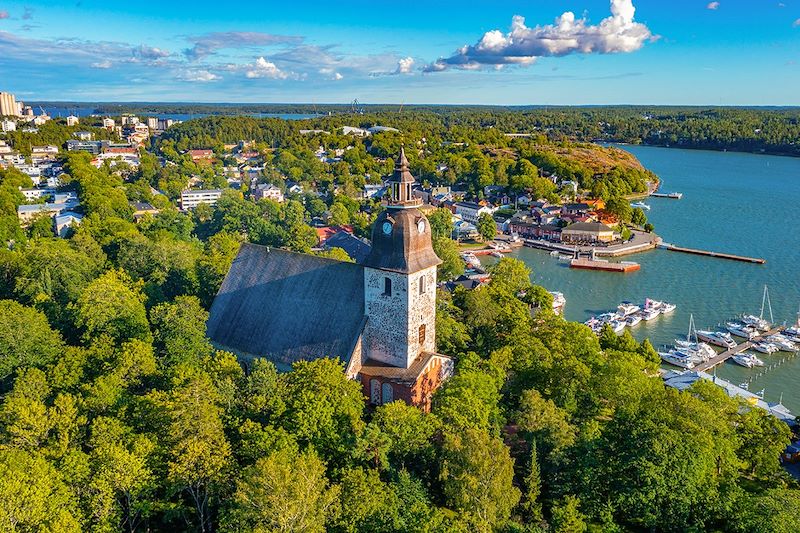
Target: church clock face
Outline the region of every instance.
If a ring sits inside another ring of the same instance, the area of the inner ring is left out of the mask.
[[[424,220],[420,220],[417,225],[418,232],[421,234],[424,232],[425,228],[425,222]]]
[[[385,221],[382,226],[382,230],[385,235],[390,235],[392,231],[392,226],[391,222]]]

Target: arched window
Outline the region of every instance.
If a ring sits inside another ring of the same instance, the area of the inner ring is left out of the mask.
[[[390,278],[385,276],[384,281],[384,290],[383,295],[386,296],[391,296],[392,294],[392,283]]]
[[[426,279],[423,275],[419,279],[419,294],[421,295],[425,293],[426,291]]]
[[[384,405],[393,401],[393,389],[391,383],[384,383],[382,386],[382,401]]]
[[[419,344],[420,346],[424,344],[426,337],[426,326],[427,325],[423,324],[419,326]]]
[[[370,381],[370,402],[376,405],[381,405],[381,385],[379,380],[373,378]]]

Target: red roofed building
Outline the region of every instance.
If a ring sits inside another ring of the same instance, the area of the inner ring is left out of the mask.
[[[348,233],[353,234],[353,229],[352,225],[345,225],[341,226],[330,226],[315,228],[318,237],[318,241],[320,245],[322,244],[329,238],[340,231],[344,231]]]
[[[200,149],[196,150],[190,150],[188,151],[193,161],[197,162],[198,161],[210,161],[213,157],[213,151],[209,149]]]

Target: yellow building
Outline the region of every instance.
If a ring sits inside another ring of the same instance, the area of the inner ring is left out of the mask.
[[[598,222],[577,222],[563,229],[561,233],[561,241],[568,243],[593,242],[612,242],[615,237],[613,228]]]

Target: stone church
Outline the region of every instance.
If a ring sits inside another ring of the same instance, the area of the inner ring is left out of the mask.
[[[389,183],[389,201],[386,209],[377,217],[372,230],[372,244],[369,254],[361,265],[251,244],[243,244],[212,305],[208,325],[208,335],[218,348],[230,351],[245,360],[256,357],[269,358],[281,370],[289,370],[293,362],[334,356],[343,361],[349,378],[359,380],[370,403],[378,405],[399,399],[428,411],[433,392],[453,371],[453,359],[435,352],[435,327],[437,266],[441,262],[432,249],[430,223],[418,208],[420,202],[412,196],[413,179],[405,153],[401,151]]]

